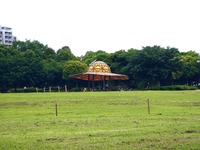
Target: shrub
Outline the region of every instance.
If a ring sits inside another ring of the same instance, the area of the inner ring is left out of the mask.
[[[198,88],[196,86],[192,86],[180,85],[174,85],[172,86],[157,86],[149,88],[149,90],[195,90]]]
[[[79,92],[83,90],[80,88],[73,88],[69,90],[72,92]]]
[[[28,88],[18,88],[10,89],[10,91],[8,92],[15,93],[23,93],[36,92],[36,89],[32,87]]]

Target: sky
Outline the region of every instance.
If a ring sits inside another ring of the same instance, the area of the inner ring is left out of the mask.
[[[158,45],[162,47],[175,47],[181,52],[186,52],[192,50],[200,54],[200,17],[199,0],[0,0],[0,25],[4,26],[11,27],[14,35],[21,41],[30,40],[36,40],[52,48],[56,51],[64,46],[69,46],[73,54],[77,56],[85,55],[86,51],[92,51],[103,50],[109,53],[115,52],[122,49],[127,50],[131,48],[138,49],[143,49],[141,47]]]

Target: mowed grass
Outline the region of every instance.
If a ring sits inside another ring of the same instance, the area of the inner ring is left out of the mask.
[[[200,91],[130,91],[128,92],[90,92],[68,93],[46,93],[12,94],[0,94],[0,149],[27,149],[31,150],[40,149],[125,149],[200,149]],[[147,99],[150,101],[150,114],[148,114]],[[58,106],[58,116],[56,116],[55,109],[55,102]]]

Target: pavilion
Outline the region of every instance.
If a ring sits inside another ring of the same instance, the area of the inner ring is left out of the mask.
[[[70,77],[82,80],[87,80],[88,82],[88,90],[90,90],[90,84],[92,81],[92,90],[94,90],[94,81],[103,81],[103,90],[105,90],[107,88],[105,82],[111,80],[127,80],[129,79],[128,76],[120,74],[112,73],[110,68],[105,62],[101,61],[96,61],[96,60],[89,64],[88,71],[84,73],[71,75]]]

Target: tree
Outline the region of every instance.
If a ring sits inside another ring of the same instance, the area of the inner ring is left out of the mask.
[[[67,61],[64,66],[63,73],[63,77],[66,81],[68,85],[68,87],[72,88],[70,87],[72,87],[76,84],[77,89],[78,87],[78,81],[70,78],[69,76],[75,74],[84,73],[87,69],[87,65],[83,62],[75,60],[70,60],[72,61]]]
[[[72,61],[67,61],[64,66],[63,73],[63,78],[65,79],[69,79],[70,74],[71,75],[85,72],[87,69],[87,65],[84,63],[80,61],[74,60],[70,60]]]
[[[63,65],[59,62],[55,61],[57,60],[51,59],[46,59],[42,61],[42,62],[44,69],[45,77],[44,81],[45,79],[45,84],[48,85],[62,85],[63,83],[63,78],[62,80],[63,72]]]
[[[190,52],[182,52],[179,56],[180,62],[182,63],[181,72],[181,77],[179,77],[187,83],[185,84],[191,85],[195,82],[197,82],[198,74],[198,67],[197,60],[199,60],[200,58],[199,54],[193,51],[188,51]]]
[[[169,48],[169,47],[166,49],[159,46],[152,46],[154,47],[146,46],[148,47],[143,47],[143,49],[139,51],[136,52],[134,56],[131,60],[128,66],[129,66],[130,73],[132,76],[140,85],[143,88],[149,84],[153,85],[153,86],[157,85],[158,86],[171,78],[171,72],[175,71],[177,68],[179,61],[175,58],[179,53],[178,49],[173,48]]]
[[[109,54],[104,51],[100,50],[99,50],[96,52],[91,51],[85,52],[87,53],[83,56],[82,61],[83,61],[88,65],[95,60],[101,61],[105,61],[106,63],[105,59],[106,61]]]
[[[17,41],[13,42],[12,48],[13,47],[15,49],[19,50],[20,52],[24,52],[28,50],[30,50],[34,51],[35,54],[40,57],[44,57],[44,51],[49,47],[46,45],[44,45],[38,41],[34,40],[35,41],[26,40],[25,42],[21,41]]]
[[[10,76],[10,71],[12,67],[11,63],[12,64],[13,64],[13,60],[17,54],[17,51],[14,49],[0,44],[0,90],[2,91],[6,91],[11,87],[12,87],[13,80]]]
[[[2,55],[1,60],[2,58],[4,59],[0,61],[3,63],[1,63],[3,67],[1,73],[4,84],[4,89],[21,87],[28,86],[36,86],[43,85],[44,83],[44,76],[45,78],[43,67],[41,61],[43,58],[43,53],[46,48],[46,46],[36,41],[30,42],[32,41],[27,41],[23,42],[19,41],[15,41],[17,42],[14,42],[12,47],[3,47],[2,49],[3,55],[1,52]]]
[[[10,78],[13,79],[13,87],[17,87],[32,86],[38,86],[44,84],[44,76],[43,67],[41,63],[41,58],[36,55],[33,50],[28,50],[25,52],[21,52],[14,56],[16,57],[12,59],[12,62],[10,68]]]
[[[44,59],[55,59],[56,55],[55,51],[51,48],[46,48],[44,51]]]
[[[57,61],[63,61],[64,62],[75,59],[75,57],[72,53],[70,48],[67,46],[65,46],[63,47],[57,51]]]
[[[108,58],[108,63],[112,71],[112,72],[117,73],[123,74],[127,74],[128,72],[126,66],[127,68],[127,65],[129,62],[130,51],[128,52],[127,52],[124,50],[121,50],[117,51],[115,53],[111,53]]]

